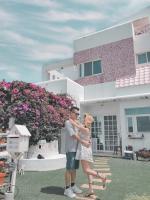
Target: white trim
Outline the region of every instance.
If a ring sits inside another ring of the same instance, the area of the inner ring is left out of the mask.
[[[120,96],[105,98],[97,98],[89,100],[84,100],[80,101],[80,104],[96,103],[101,102],[112,101],[124,99],[128,99],[142,97],[146,97],[144,96],[149,97],[150,97],[150,93],[144,93],[142,94],[128,95],[124,96]]]
[[[49,80],[36,83],[36,85],[45,86],[45,84],[47,84],[53,82],[58,82],[65,81],[69,81],[81,88],[83,88],[83,86],[74,81],[73,80],[66,77],[62,77],[64,78],[53,80]]]

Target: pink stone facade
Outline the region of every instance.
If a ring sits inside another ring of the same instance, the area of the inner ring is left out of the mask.
[[[136,71],[135,64],[135,58],[134,53],[133,38],[128,38],[122,40],[104,45],[89,49],[74,53],[74,64],[79,64],[99,59],[101,60],[102,68],[103,73],[91,76],[85,77],[79,78],[81,79],[76,80],[76,82],[82,85],[96,84],[101,83],[115,81],[120,78],[128,76],[135,75]]]

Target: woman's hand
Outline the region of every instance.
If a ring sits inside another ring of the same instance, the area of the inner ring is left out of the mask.
[[[78,121],[75,121],[71,119],[69,119],[72,125],[79,129],[81,131],[86,134],[87,132],[89,135],[89,128],[83,127],[85,126]]]
[[[75,121],[71,119],[69,119],[69,120],[74,127],[75,125],[78,129],[80,125],[79,121]]]
[[[91,145],[91,140],[87,141],[88,140],[82,140],[81,144],[87,148],[89,148]]]

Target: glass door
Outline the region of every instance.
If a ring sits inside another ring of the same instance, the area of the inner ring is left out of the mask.
[[[92,135],[92,148],[94,153],[96,153],[104,150],[103,130],[103,122],[102,117],[94,116],[94,123],[93,121],[91,129]]]
[[[105,146],[105,151],[114,151],[114,147],[120,145],[118,144],[119,142],[119,137],[117,131],[117,117],[114,115],[110,116],[104,116],[104,130]]]

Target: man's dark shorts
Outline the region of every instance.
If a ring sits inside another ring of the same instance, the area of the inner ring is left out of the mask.
[[[77,160],[75,159],[76,155],[76,152],[67,152],[66,155],[66,161],[67,159],[66,165],[66,169],[69,170],[74,170],[79,169],[79,160]]]

